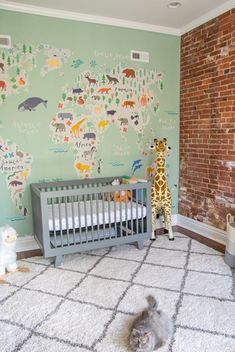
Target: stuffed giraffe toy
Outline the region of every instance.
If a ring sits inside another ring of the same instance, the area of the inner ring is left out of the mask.
[[[156,222],[157,214],[163,213],[164,217],[165,224],[168,230],[169,240],[174,240],[174,236],[172,230],[171,217],[172,199],[171,192],[167,186],[167,180],[165,164],[165,159],[168,154],[171,147],[168,146],[166,137],[162,139],[154,139],[155,144],[150,146],[150,149],[155,151],[157,155],[155,175],[153,180],[152,187],[152,234],[151,239],[154,240],[156,239],[155,234]]]

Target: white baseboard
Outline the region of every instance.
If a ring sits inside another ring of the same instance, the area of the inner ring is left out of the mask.
[[[17,241],[16,247],[16,251],[17,253],[20,252],[32,250],[39,249],[39,247],[33,235],[28,235],[30,236],[19,237]]]
[[[177,216],[177,225],[194,232],[207,238],[215,241],[224,245],[226,245],[226,231],[221,230],[212,226],[184,216],[183,216],[179,214]]]
[[[226,232],[204,223],[186,217],[179,214],[172,214],[172,224],[173,226],[177,225],[194,232],[205,237],[225,245],[226,243]],[[39,249],[39,247],[33,235],[29,235],[31,236],[26,236],[18,238],[17,243],[16,252],[20,252],[32,250]],[[157,230],[163,227],[162,219],[160,218],[157,224]]]

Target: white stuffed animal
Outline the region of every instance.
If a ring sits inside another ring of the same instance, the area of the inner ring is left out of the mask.
[[[10,227],[9,225],[5,225],[5,226],[0,227],[0,275],[4,275],[6,271],[11,272],[15,271],[17,269],[16,256],[16,246],[17,234],[14,228]]]

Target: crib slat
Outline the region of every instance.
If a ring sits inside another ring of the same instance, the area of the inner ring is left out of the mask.
[[[73,245],[77,244],[76,243],[75,234],[75,218],[74,203],[74,197],[72,197],[71,202],[72,200],[71,204],[72,212],[72,217],[73,233]]]
[[[115,236],[117,239],[117,209],[116,198],[114,194],[114,222]]]
[[[99,217],[99,211],[98,196],[98,192],[95,196],[96,200],[96,207],[97,223],[97,236],[99,242],[100,239],[100,232]]]
[[[143,197],[144,199],[143,194],[143,187],[141,190],[141,216],[142,230],[142,235],[144,231],[144,221],[143,217],[144,218],[143,214],[144,208],[144,203],[143,205],[144,200]]]
[[[94,233],[93,220],[93,208],[92,197],[90,197],[90,209],[91,223],[91,229],[92,243],[94,240],[94,235],[93,231]]]
[[[78,208],[78,219],[79,235],[79,242],[82,243],[81,228],[81,213],[80,202],[80,198],[78,195],[78,204],[77,202]]]
[[[69,240],[69,231],[68,216],[68,210],[67,197],[65,197],[65,210],[66,226],[67,242],[68,247],[70,245]]]
[[[57,244],[56,233],[55,218],[55,214],[54,203],[54,200],[56,199],[52,198],[52,217],[53,227],[54,243],[55,248],[57,248]]]
[[[131,198],[130,202],[131,206],[131,234],[133,235],[134,234],[133,229],[133,190],[131,190]]]
[[[126,225],[125,224],[126,228],[126,236],[128,236],[128,221],[127,223],[128,216],[127,201],[127,196],[126,195],[125,197],[125,211]],[[126,194],[127,195],[127,191],[126,192],[125,190]]]
[[[139,234],[139,202],[138,197],[139,199],[138,194],[138,189],[136,192],[136,227],[135,225],[136,229],[136,233]]]
[[[103,237],[105,240],[105,216],[104,201],[104,193],[102,193],[102,212],[103,226]]]
[[[119,201],[120,216],[120,229],[121,237],[123,237],[122,228],[122,203],[123,202]]]
[[[62,217],[61,204],[61,200],[62,200],[60,196],[59,198],[58,206],[59,210],[59,217],[60,231],[61,247],[63,247],[63,238],[62,223]]]
[[[87,195],[84,195],[84,209],[85,225],[85,229],[86,243],[88,242],[88,238],[87,235],[88,231],[87,220]]]
[[[109,239],[111,236],[111,213],[110,198],[110,192],[108,192],[108,213],[109,227]]]

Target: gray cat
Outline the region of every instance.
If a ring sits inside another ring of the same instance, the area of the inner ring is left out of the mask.
[[[157,302],[153,296],[148,296],[147,299],[149,305],[134,321],[132,327],[131,333],[129,338],[129,342],[131,350],[137,352],[151,352],[159,348],[166,343],[167,339],[171,336],[173,330],[173,326],[172,322],[162,311],[157,309]]]

